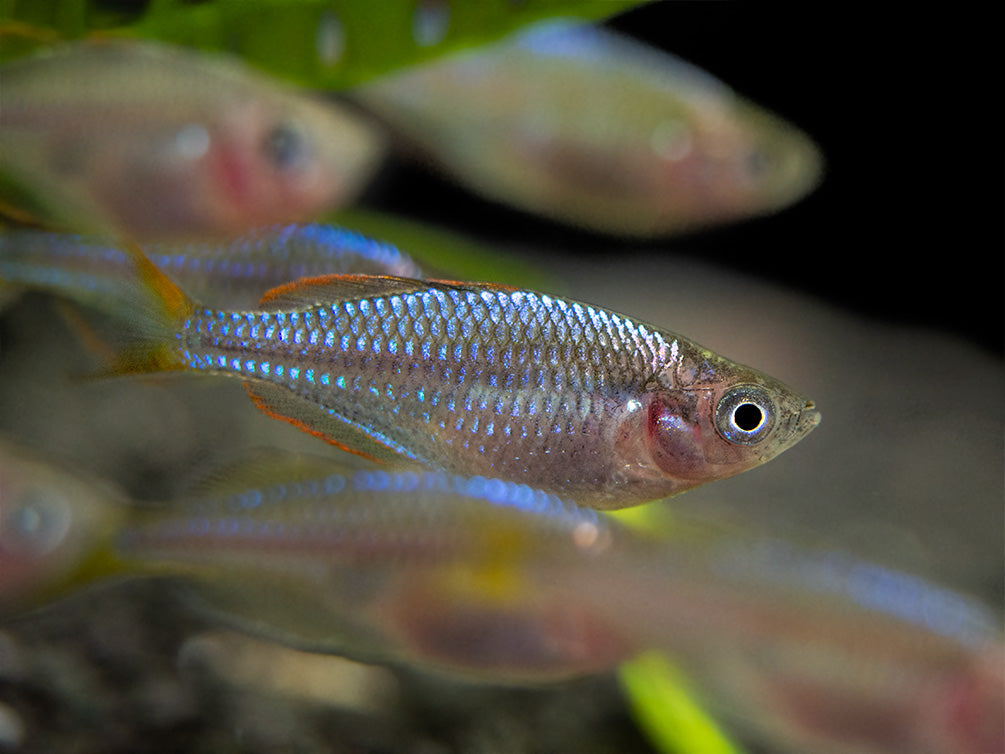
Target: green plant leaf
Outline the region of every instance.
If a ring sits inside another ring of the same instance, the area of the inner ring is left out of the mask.
[[[150,0],[142,10],[129,15],[120,3],[87,2],[83,0],[0,0],[0,60],[12,57],[32,43],[32,27],[44,35],[56,32],[64,38],[77,38],[93,32],[125,34],[238,54],[262,69],[309,86],[328,89],[343,89],[375,76],[442,55],[448,51],[489,42],[522,25],[552,16],[571,16],[589,19],[603,18],[640,4],[645,0],[379,0],[204,0]]]
[[[744,754],[742,750],[724,734],[694,699],[688,688],[687,678],[665,656],[657,652],[649,652],[623,664],[619,670],[619,678],[633,716],[656,749],[664,754],[686,754],[690,752],[701,752],[705,754]]]

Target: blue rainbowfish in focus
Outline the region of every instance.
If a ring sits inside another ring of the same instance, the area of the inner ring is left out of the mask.
[[[494,45],[456,55],[369,82],[349,94],[416,145],[449,174],[484,196],[551,218],[598,231],[640,237],[670,234],[776,211],[806,195],[820,180],[823,159],[810,139],[790,124],[746,101],[710,75],[674,57],[606,29],[573,22],[545,22]]]
[[[142,248],[152,262],[188,293],[213,306],[232,308],[253,308],[267,290],[296,279],[330,274],[357,273],[419,278],[425,275],[416,262],[394,246],[337,226],[314,224],[293,224],[256,229],[228,243],[169,243],[145,244]],[[15,279],[34,287],[57,286],[61,275],[73,279],[76,286],[90,290],[89,304],[99,308],[115,301],[125,279],[136,274],[132,257],[107,239],[59,233],[23,230],[0,233],[0,279]],[[38,259],[47,259],[47,266],[38,265]]]
[[[726,720],[782,751],[872,752],[948,754],[1000,750],[1003,688],[1002,639],[999,621],[978,603],[913,577],[832,552],[809,551],[777,538],[737,536],[646,538],[606,517],[522,484],[436,472],[345,470],[325,460],[272,455],[233,466],[192,498],[173,505],[133,508],[105,499],[113,514],[76,516],[76,503],[55,505],[63,540],[47,533],[45,551],[54,561],[62,542],[92,542],[92,551],[77,549],[48,570],[47,578],[72,584],[74,560],[88,565],[82,581],[133,574],[172,578],[204,611],[248,632],[309,650],[413,667],[482,682],[531,683],[602,671],[649,648],[672,654]],[[0,464],[13,469],[16,485],[0,499],[0,521],[45,518],[54,478],[39,465],[13,463],[9,449],[0,446]],[[19,553],[38,528],[21,524],[1,530],[0,551]]]
[[[218,311],[194,302],[142,255],[132,249],[137,273],[123,282],[121,295],[107,302],[144,331],[145,343],[133,349],[120,372],[186,371],[241,379],[259,409],[345,449],[380,462],[408,463],[453,473],[476,474],[531,485],[596,508],[620,508],[658,499],[761,465],[802,439],[820,420],[814,405],[775,379],[717,355],[684,338],[597,307],[496,284],[428,281],[386,276],[334,275],[293,282],[267,292],[258,311]],[[94,275],[65,268],[59,254],[39,253],[8,266],[0,245],[0,280],[25,284],[48,276],[43,286],[86,302],[93,298]]]
[[[0,106],[0,175],[13,180],[53,220],[72,229],[143,241],[230,237],[261,225],[302,220],[350,202],[368,181],[384,152],[384,138],[372,125],[336,103],[316,101],[305,94],[256,73],[237,60],[149,42],[103,39],[61,45],[0,66],[3,94]]]

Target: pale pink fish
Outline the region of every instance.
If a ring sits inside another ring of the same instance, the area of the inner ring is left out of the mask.
[[[844,553],[801,549],[781,539],[737,539],[712,549],[704,561],[708,572],[690,604],[695,628],[702,623],[701,614],[714,608],[721,625],[707,624],[696,645],[665,646],[690,674],[711,710],[777,752],[828,754],[974,754],[1005,750],[1005,653],[1000,618],[975,601],[910,575],[856,559]]]
[[[716,78],[676,58],[602,28],[567,22],[549,22],[521,32],[502,42],[391,75],[357,88],[350,94],[384,120],[459,181],[487,197],[558,220],[609,233],[642,236],[670,234],[775,211],[806,195],[820,180],[822,160],[814,143],[794,126],[742,99]]]
[[[109,487],[66,470],[6,441],[0,441],[0,611],[35,602],[48,594],[60,591],[82,571],[101,548],[117,531],[125,516],[124,498]]]
[[[369,179],[383,151],[383,139],[372,125],[335,103],[325,103],[249,69],[236,60],[148,42],[103,40],[72,43],[0,67],[4,93],[0,104],[0,174],[12,178],[45,213],[81,232],[116,232],[140,241],[235,235],[252,227],[304,219],[350,202]]]

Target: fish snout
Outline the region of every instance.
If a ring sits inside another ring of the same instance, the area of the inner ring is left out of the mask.
[[[816,410],[815,403],[811,400],[807,400],[804,407],[800,411],[796,420],[796,426],[800,435],[806,434],[820,424],[822,417],[820,412]]]

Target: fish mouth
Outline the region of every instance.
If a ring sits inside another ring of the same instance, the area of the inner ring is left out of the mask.
[[[796,418],[796,426],[798,435],[804,435],[820,424],[822,417],[819,411],[816,410],[815,403],[811,400],[807,400],[804,407],[800,411]]]

